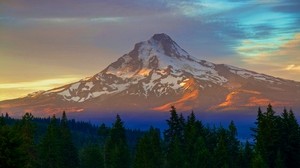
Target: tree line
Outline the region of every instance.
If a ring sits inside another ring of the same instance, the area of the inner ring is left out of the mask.
[[[5,167],[18,167],[33,168],[37,167],[50,168],[126,168],[236,168],[240,167],[247,168],[295,168],[300,167],[300,128],[293,111],[284,109],[281,115],[276,115],[271,105],[269,105],[264,113],[259,107],[255,126],[252,130],[253,141],[241,142],[237,137],[237,128],[232,120],[227,127],[204,125],[201,120],[197,120],[193,112],[186,117],[176,111],[175,107],[171,107],[169,119],[166,120],[167,128],[161,133],[159,129],[152,127],[147,131],[129,131],[125,129],[124,124],[119,115],[117,115],[115,120],[111,127],[107,127],[104,123],[99,126],[93,126],[90,124],[78,123],[68,120],[64,111],[60,120],[54,116],[49,120],[39,119],[47,124],[44,132],[38,130],[36,119],[30,113],[26,113],[21,120],[17,121],[7,116],[0,116],[0,168]],[[81,143],[75,142],[79,140],[77,136],[85,137],[80,139]],[[90,134],[82,135],[89,130]]]

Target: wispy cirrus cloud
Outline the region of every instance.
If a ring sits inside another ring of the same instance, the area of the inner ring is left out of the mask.
[[[46,79],[35,81],[27,81],[8,83],[0,83],[0,100],[10,99],[18,97],[28,95],[26,94],[31,93],[40,90],[48,90],[64,85],[64,84],[73,82],[77,81],[81,78],[79,77],[72,77],[68,76],[70,77],[63,77],[50,79]]]
[[[243,61],[244,61],[248,64],[254,65],[257,67],[267,67],[274,66],[269,71],[274,75],[283,77],[288,74],[292,76],[296,80],[300,81],[299,72],[300,74],[300,56],[299,58],[300,52],[300,33],[297,33],[284,43],[280,43],[281,40],[278,39],[277,41],[266,43],[261,43],[257,44],[252,42],[245,42],[245,48],[241,47],[240,49],[241,55],[247,55],[243,57]]]
[[[42,90],[46,90],[51,89],[55,87],[60,86],[63,84],[70,82],[74,82],[80,79],[81,78],[75,77],[62,77],[64,78],[47,79],[36,81],[17,82],[11,83],[4,83],[0,84],[0,89],[10,89],[29,90],[37,90],[35,89]]]

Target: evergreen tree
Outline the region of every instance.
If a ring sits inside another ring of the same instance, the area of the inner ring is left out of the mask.
[[[250,144],[247,140],[243,149],[242,147],[241,150],[239,162],[240,167],[246,168],[250,168],[251,166],[251,161],[253,156],[253,152]]]
[[[183,137],[184,123],[184,119],[182,115],[179,117],[174,106],[172,106],[170,112],[170,119],[166,120],[167,121],[168,129],[167,128],[164,132],[164,138],[165,142],[167,145],[172,144],[175,140],[176,139],[180,141],[181,142],[183,141]]]
[[[91,144],[83,148],[80,153],[80,167],[83,168],[104,168],[104,163],[103,154],[99,146],[94,144],[95,145]]]
[[[276,156],[275,165],[274,167],[277,168],[285,168],[284,164],[280,151],[278,151]]]
[[[68,126],[68,122],[67,117],[65,111],[63,111],[60,127],[60,148],[59,146],[61,156],[60,156],[63,163],[62,168],[64,167],[67,168],[71,168],[69,167],[75,168],[79,167],[79,160],[77,150],[74,145],[72,141],[72,136],[70,130]]]
[[[184,143],[184,132],[185,126],[186,122],[185,124],[185,119],[182,114],[182,112],[179,116],[179,121],[178,126],[179,124],[178,129],[178,138],[180,141],[180,143]]]
[[[188,117],[185,125],[184,134],[184,151],[183,155],[185,156],[184,160],[186,161],[185,166],[186,167],[188,168],[192,167],[196,167],[196,165],[198,162],[196,155],[198,155],[199,154],[197,150],[196,145],[198,142],[199,136],[201,135],[202,123],[196,120],[196,118],[194,114],[194,112],[192,112]]]
[[[163,164],[162,150],[161,148],[159,131],[151,127],[149,131],[140,139],[137,145],[135,161],[134,166],[136,168],[161,168]]]
[[[3,113],[0,118],[0,127],[5,126],[6,125],[4,115],[3,117]]]
[[[219,168],[228,168],[230,164],[229,161],[229,156],[230,154],[228,148],[226,130],[224,128],[220,128],[219,133],[218,132],[219,136],[218,141],[215,148],[214,152],[214,156],[213,164],[214,162],[214,167]]]
[[[183,148],[184,134],[185,121],[182,115],[178,116],[178,115],[174,106],[172,106],[170,112],[171,117],[167,121],[168,128],[164,131],[164,137],[166,148],[166,163],[167,167],[173,168],[174,166],[180,168],[184,167],[184,157],[183,152],[184,152]]]
[[[25,154],[26,155],[24,158],[26,162],[23,166],[25,168],[30,168],[37,167],[37,153],[36,146],[34,141],[35,131],[35,127],[33,123],[33,115],[30,113],[26,113],[22,118],[21,122],[16,126],[17,132],[21,135],[20,137],[23,143],[22,144],[21,149]]]
[[[130,155],[126,139],[125,130],[123,123],[119,115],[117,115],[114,123],[112,127],[110,132],[110,136],[109,136],[105,146],[105,162],[106,168],[129,168],[130,166]]]
[[[285,166],[288,167],[297,167],[300,163],[300,133],[299,126],[295,117],[292,110],[291,109],[288,113],[286,109],[284,109],[284,111],[281,116],[281,123],[280,127],[281,139],[281,147],[280,154],[282,154],[282,158]]]
[[[61,149],[60,140],[61,140],[59,127],[55,115],[53,115],[48,126],[46,133],[41,142],[40,147],[40,167],[47,168],[59,168],[63,167],[63,161],[61,157],[62,156]]]
[[[98,130],[98,134],[100,137],[101,141],[105,142],[105,141],[109,135],[110,131],[110,128],[108,127],[103,123],[102,123],[99,128]]]
[[[218,143],[219,137],[218,131],[219,131],[214,124],[212,128],[211,129],[208,125],[206,128],[206,132],[204,138],[205,141],[208,149],[210,151],[214,151],[217,143]]]
[[[183,168],[185,163],[184,161],[184,157],[182,147],[180,141],[176,136],[175,138],[169,146],[169,150],[167,151],[166,160],[166,167],[169,168]]]
[[[24,157],[25,159],[25,155],[24,153],[21,149],[22,143],[22,141],[18,134],[10,127],[6,125],[4,119],[3,114],[0,118],[0,168],[22,168],[25,162]]]
[[[255,150],[260,153],[261,156],[263,160],[265,160],[266,164],[270,167],[274,167],[275,166],[275,162],[274,158],[276,158],[276,154],[279,148],[279,144],[278,146],[280,140],[279,129],[280,117],[279,119],[276,115],[275,117],[275,112],[270,104],[269,104],[267,108],[267,111],[263,113],[262,114],[259,108],[258,115],[256,124],[255,135],[256,145]]]
[[[237,163],[239,151],[239,145],[240,143],[237,138],[237,129],[233,121],[231,121],[229,126],[228,128],[229,132],[228,141],[228,152],[230,153],[229,158],[229,165],[231,168],[238,167]]]
[[[268,167],[265,161],[262,157],[260,153],[256,151],[251,161],[251,164],[252,168],[268,168]]]
[[[209,151],[206,145],[203,137],[199,137],[194,147],[196,149],[192,152],[195,152],[194,158],[191,159],[193,159],[191,163],[191,167],[200,168],[211,168],[213,165],[211,153]]]

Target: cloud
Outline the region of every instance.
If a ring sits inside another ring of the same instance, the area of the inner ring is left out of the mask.
[[[299,66],[300,59],[299,54],[300,56],[300,33],[297,33],[288,40],[285,41],[287,42],[279,43],[283,40],[272,41],[265,43],[261,43],[255,44],[257,43],[251,41],[243,43],[245,48],[241,47],[239,51],[242,56],[244,62],[253,66],[257,68],[261,68],[264,67],[265,71],[276,76],[280,76],[284,78],[288,78],[293,79],[300,81],[300,64]]]
[[[75,77],[77,76],[72,77],[68,76],[68,77],[55,78],[51,79],[47,79],[35,81],[18,82],[10,83],[0,83],[0,101],[2,100],[11,99],[27,95],[29,93],[35,92],[41,90],[48,90],[52,89],[56,87],[59,87],[65,84],[77,81],[81,78]]]
[[[61,85],[79,80],[79,78],[75,77],[66,77],[64,78],[46,79],[45,80],[33,81],[24,82],[8,83],[4,83],[0,84],[0,89],[10,89],[27,90],[46,90],[51,89],[55,87],[61,86]]]
[[[86,1],[78,0],[71,1],[67,0],[53,0],[49,1],[27,0],[12,0],[8,1],[1,2],[0,7],[1,10],[4,15],[10,15],[17,16],[23,18],[50,18],[65,17],[63,18],[72,17],[118,17],[150,15],[154,12],[158,13],[165,12],[167,9],[163,2],[159,0],[149,1],[151,0],[124,0],[120,1],[116,0],[111,0],[107,1],[103,0],[84,0]]]
[[[281,3],[276,4],[273,8],[274,11],[289,13],[294,13],[298,15],[299,17],[300,1],[298,0],[283,0],[285,1],[281,1],[283,2]]]
[[[290,64],[291,65],[286,65],[288,66],[284,69],[289,71],[292,70],[300,71],[300,65]]]
[[[167,33],[183,48],[196,57],[218,63],[233,64],[237,66],[257,68],[263,72],[268,73],[270,69],[292,73],[288,78],[299,79],[297,69],[299,58],[290,56],[294,49],[282,49],[293,44],[282,45],[292,39],[291,35],[298,31],[300,22],[299,15],[293,8],[285,9],[287,5],[297,5],[298,0],[283,2],[243,0],[222,1],[176,0],[172,1],[158,0],[84,0],[72,0],[53,0],[49,1],[29,0],[11,0],[0,2],[0,39],[1,43],[0,50],[0,64],[3,69],[0,73],[1,79],[24,78],[36,75],[40,77],[49,78],[59,75],[74,74],[85,76],[92,75],[104,69],[107,65],[132,49],[134,43],[148,39],[155,33]],[[277,56],[279,51],[288,53],[280,53],[287,56]],[[291,65],[296,65],[288,71],[285,69]],[[271,58],[270,54],[276,55]],[[282,72],[281,76],[285,76]]]

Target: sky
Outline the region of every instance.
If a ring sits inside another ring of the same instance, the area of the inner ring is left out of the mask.
[[[8,99],[25,96],[29,93],[40,90],[46,90],[79,80],[97,73],[126,53],[133,49],[135,43],[148,40],[154,33],[166,33],[192,56],[216,63],[224,63],[274,76],[292,80],[300,81],[300,0],[294,0],[148,0],[17,0],[0,0],[0,100]]]

